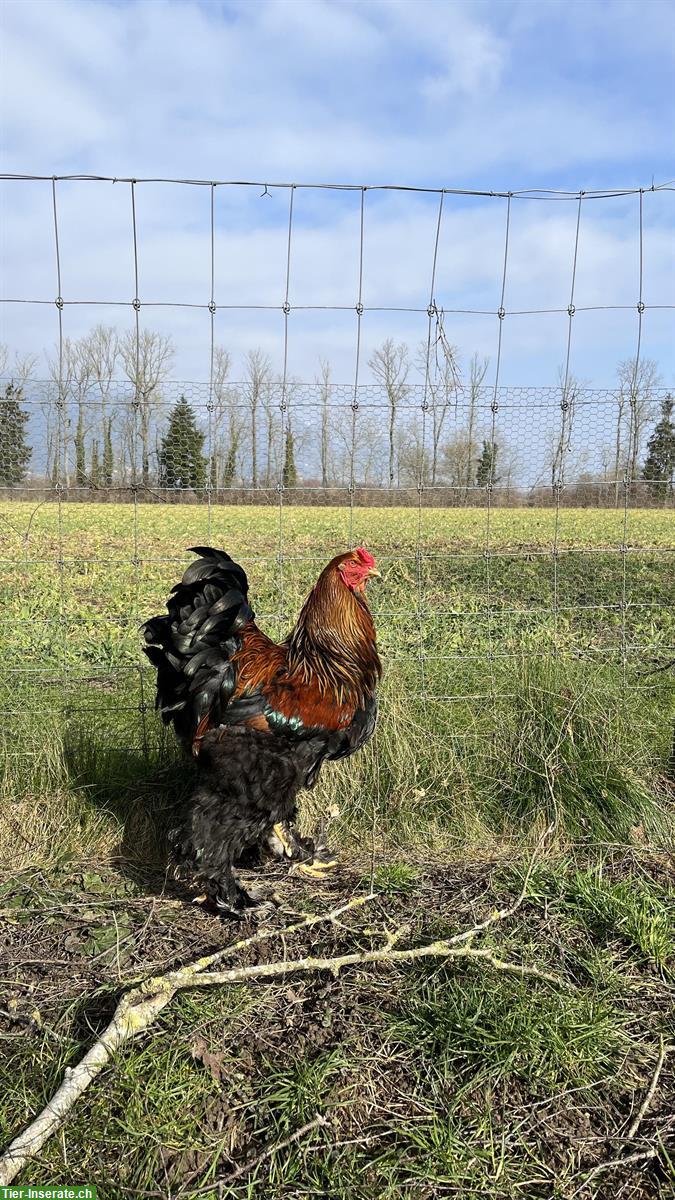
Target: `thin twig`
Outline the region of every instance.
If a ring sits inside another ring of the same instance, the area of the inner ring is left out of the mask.
[[[612,1168],[648,1160],[657,1157],[659,1153],[659,1147],[653,1146],[645,1150],[637,1151],[631,1154],[624,1154],[616,1158],[606,1160],[596,1165],[584,1178],[580,1184],[571,1195],[570,1200],[574,1199],[594,1178]],[[672,1045],[666,1045],[662,1035],[660,1041],[660,1051],[650,1083],[639,1109],[628,1130],[625,1140],[630,1141],[635,1139],[642,1121],[654,1097],[662,1069],[667,1055],[673,1049]]]
[[[648,1160],[658,1156],[659,1150],[656,1146],[649,1149],[602,1162],[596,1165],[586,1176],[581,1184],[571,1195],[571,1200],[581,1192],[594,1178],[610,1169],[617,1167],[621,1167],[642,1161]]]
[[[641,1123],[654,1097],[660,1076],[667,1054],[671,1051],[673,1047],[664,1043],[663,1035],[660,1036],[660,1051],[650,1084],[640,1107],[628,1130],[627,1137],[629,1140],[635,1138]]]
[[[285,927],[262,930],[199,959],[188,968],[195,973],[201,973],[241,950],[278,936],[283,937],[328,921],[334,924],[338,924],[338,918],[346,912],[362,906],[376,898],[376,894],[372,891],[364,896],[355,897],[338,908],[322,914],[311,914],[297,923]],[[145,982],[144,977],[127,980],[128,984]]]
[[[301,1140],[304,1136],[318,1127],[328,1124],[328,1119],[322,1115],[317,1115],[313,1120],[307,1123],[285,1139],[269,1146],[261,1153],[240,1166],[226,1176],[214,1179],[211,1183],[179,1194],[185,1196],[196,1196],[210,1191],[222,1184],[229,1184],[237,1179],[249,1174],[258,1166],[267,1159]]]
[[[492,925],[507,919],[517,911],[525,900],[532,872],[546,838],[553,832],[555,823],[551,823],[542,833],[530,857],[520,892],[513,904],[506,908],[495,910],[482,922],[475,925],[470,929],[447,939],[449,945],[455,945],[470,939],[478,933],[483,931]]]
[[[635,672],[636,678],[649,676],[666,671],[675,666],[675,658],[672,658],[664,663],[656,665],[649,669]]]

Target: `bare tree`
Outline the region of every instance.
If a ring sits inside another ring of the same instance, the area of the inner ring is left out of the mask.
[[[412,428],[400,431],[397,441],[397,454],[399,483],[407,487],[416,487],[421,480],[430,478],[431,465],[424,443],[420,426],[416,423]]]
[[[512,490],[517,476],[519,462],[517,450],[502,441],[500,445],[500,465],[501,487],[500,494],[502,504],[510,503]]]
[[[274,381],[270,380],[262,385],[260,394],[265,421],[265,458],[264,481],[266,487],[272,487],[280,481],[280,474],[283,466],[282,462],[284,451],[282,444],[282,423],[280,401],[284,390],[282,378],[277,377]],[[285,397],[287,404],[290,397],[290,385],[287,380]]]
[[[355,448],[355,478],[362,480],[364,484],[372,486],[382,486],[385,481],[383,477],[383,463],[380,422],[376,414],[359,414],[358,437]],[[345,439],[350,436],[345,428]],[[389,479],[388,486],[392,485]]]
[[[291,426],[291,410],[294,398],[297,392],[298,383],[296,379],[278,376],[274,379],[266,378],[260,385],[260,399],[265,419],[265,458],[264,485],[269,488],[282,481],[282,475],[287,454],[287,444],[288,431]],[[291,437],[294,455],[300,450],[301,442],[305,440],[303,435],[299,435],[295,422]],[[282,398],[286,406],[285,420],[282,417],[281,402]]]
[[[450,345],[444,338],[434,350],[433,362],[429,361],[428,346],[426,340],[419,344],[415,366],[425,378],[430,399],[429,408],[431,416],[431,456],[429,464],[425,468],[425,476],[433,486],[437,483],[440,445],[448,412],[451,406],[457,404],[458,392],[461,388],[461,378],[457,347]]]
[[[624,465],[628,484],[631,489],[638,476],[638,468],[645,428],[652,415],[656,398],[655,394],[661,382],[656,361],[647,358],[638,360],[634,358],[620,362],[617,369],[618,384],[614,466],[615,488],[615,506],[619,505],[619,475]]]
[[[383,486],[383,461],[380,422],[375,414],[361,410],[358,414],[356,437],[352,441],[352,429],[351,422],[337,422],[333,428],[334,448],[334,461],[337,473],[341,479],[350,480],[352,473],[352,453],[354,458],[353,467],[353,474],[355,482],[360,485]]]
[[[481,391],[489,366],[489,357],[481,358],[475,351],[470,361],[469,376],[469,404],[467,438],[467,457],[464,502],[467,503],[469,489],[473,481],[477,447],[476,430],[476,409],[480,399]]]
[[[406,395],[409,366],[409,354],[407,345],[403,343],[396,344],[391,338],[387,338],[379,348],[375,350],[369,362],[369,366],[374,376],[385,387],[389,408],[389,427],[388,431],[389,453],[389,487],[394,486],[395,472],[395,432],[398,407]]]
[[[269,395],[269,386],[271,378],[271,365],[268,355],[259,348],[248,351],[246,358],[246,371],[245,398],[250,411],[251,471],[251,483],[254,488],[258,486],[258,457],[257,434],[257,417],[263,394]],[[271,421],[268,419],[268,449],[271,444],[272,430]]]
[[[152,330],[143,329],[137,341],[135,330],[130,330],[124,335],[119,344],[121,358],[125,374],[134,387],[134,403],[138,408],[142,459],[141,474],[143,486],[148,486],[150,479],[150,444],[152,417],[161,404],[161,388],[168,375],[174,355],[174,349],[171,337]],[[132,475],[135,479],[137,465],[133,458],[133,436],[131,440]]]
[[[96,454],[92,445],[92,477],[97,476],[94,480],[108,487],[112,486],[114,466],[112,416],[108,413],[120,351],[118,330],[110,326],[97,325],[82,342],[83,352],[89,360],[91,375],[100,399],[100,444],[103,448],[102,459],[98,461],[98,439],[94,444],[96,448]],[[94,470],[94,458],[98,469]]]
[[[629,484],[635,477],[635,472],[645,424],[648,418],[653,402],[653,392],[660,382],[656,365],[653,360],[645,359],[636,364],[635,358],[620,362],[617,369],[618,384],[613,469],[615,507],[619,505],[621,488],[620,475],[624,473]]]
[[[275,456],[274,473],[273,478],[278,479],[280,472],[288,471],[288,430],[291,429],[291,453],[293,460],[296,486],[301,484],[306,474],[302,464],[308,458],[308,446],[310,456],[316,442],[315,432],[307,428],[307,424],[302,415],[302,408],[296,405],[300,381],[294,377],[286,378],[285,388],[280,378],[276,393],[280,399],[284,395],[287,408],[283,438],[280,436],[276,443],[280,457]],[[279,432],[281,436],[281,422],[279,417]]]
[[[217,448],[217,457],[222,466],[218,471],[217,480],[217,486],[223,488],[232,488],[236,478],[240,452],[244,440],[245,420],[240,394],[236,388],[232,387],[228,389],[228,424],[227,433],[222,436]]]
[[[551,490],[554,495],[559,487],[564,486],[566,456],[571,450],[573,431],[579,397],[582,386],[573,374],[560,365],[558,372],[561,399],[560,404],[561,413],[559,425],[552,437],[550,454]]]
[[[601,507],[611,503],[611,494],[610,487],[612,476],[612,462],[614,454],[614,447],[609,443],[603,442],[599,448],[598,455],[600,466],[600,470],[598,478],[599,488],[598,502]]]
[[[34,377],[35,369],[38,359],[37,355],[30,353],[22,355],[15,351],[13,365],[9,368],[9,350],[6,344],[0,343],[0,376],[7,376],[17,389],[23,389],[30,379]]]
[[[222,345],[214,346],[212,373],[212,390],[211,401],[213,408],[209,425],[209,441],[208,445],[209,463],[209,477],[210,486],[217,489],[220,484],[220,464],[222,460],[223,440],[223,428],[231,411],[231,389],[228,383],[231,361],[229,352]],[[238,443],[235,449],[235,458],[238,448]]]
[[[91,373],[104,402],[109,399],[120,353],[119,333],[115,328],[110,326],[98,325],[85,337],[81,339],[83,353],[89,361]]]
[[[459,492],[463,490],[463,494],[466,495],[467,485],[467,473],[471,468],[471,448],[468,437],[465,431],[461,431],[445,441],[441,446],[440,455],[440,462],[443,480],[449,486],[457,489],[459,500]]]
[[[320,359],[320,376],[315,380],[320,390],[319,394],[321,418],[320,458],[321,470],[321,485],[324,489],[329,486],[330,474],[330,414],[331,378],[331,366],[328,360]]]
[[[58,461],[58,467],[54,463],[54,474],[63,475],[66,482],[71,483],[67,449],[72,423],[69,406],[71,402],[75,405],[76,417],[73,438],[75,457],[75,482],[78,487],[85,487],[89,482],[86,467],[86,437],[91,425],[91,414],[87,408],[93,381],[92,369],[85,338],[73,340],[67,337],[63,339],[60,356],[57,350],[48,361],[50,377],[59,389],[58,404],[65,406],[61,409],[62,417],[58,424],[55,453]]]

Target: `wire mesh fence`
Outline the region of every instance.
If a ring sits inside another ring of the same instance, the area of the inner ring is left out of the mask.
[[[220,544],[247,567],[258,617],[272,636],[284,637],[308,588],[329,556],[364,541],[383,564],[385,584],[371,596],[385,657],[407,671],[426,701],[485,701],[508,694],[510,674],[522,661],[563,657],[616,668],[625,683],[643,687],[673,657],[675,598],[673,495],[675,440],[671,394],[662,379],[674,305],[657,263],[663,228],[649,216],[649,204],[671,200],[672,189],[576,193],[487,193],[434,190],[4,176],[3,186],[41,199],[27,202],[26,234],[8,242],[3,324],[9,347],[0,393],[0,501],[4,596],[0,618],[6,665],[1,705],[5,715],[39,708],[140,713],[144,745],[151,683],[140,660],[138,625],[161,607],[193,545]],[[177,275],[190,299],[178,300],[161,268],[174,243],[149,222],[153,202],[185,192],[200,196],[199,214],[169,208],[176,236],[198,250]],[[614,297],[597,268],[598,232],[617,208],[626,224]],[[460,261],[474,203],[483,205],[474,243],[486,249],[462,295]],[[522,225],[522,208],[548,211],[555,202],[554,225]],[[424,230],[406,226],[406,204],[423,205]],[[125,223],[108,209],[111,190],[127,209]],[[547,384],[513,382],[537,369]],[[273,236],[269,281],[260,275]],[[611,352],[619,362],[615,383],[608,383]],[[51,223],[48,254],[40,215]],[[331,213],[317,241],[323,203]],[[402,267],[392,273],[390,255],[396,248]],[[577,334],[584,317],[601,321]],[[490,267],[491,291],[480,281]]]

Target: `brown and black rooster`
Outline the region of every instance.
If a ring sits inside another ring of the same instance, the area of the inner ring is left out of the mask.
[[[167,601],[168,615],[153,618],[144,625],[145,651],[158,672],[156,705],[165,723],[172,722],[180,740],[197,758],[198,782],[187,807],[184,823],[173,838],[176,857],[188,865],[203,885],[209,899],[219,910],[239,915],[252,901],[234,879],[233,865],[246,849],[265,844],[297,861],[309,873],[320,874],[335,862],[328,852],[294,832],[297,792],[314,784],[324,760],[345,758],[363,746],[373,733],[377,715],[376,688],[381,672],[373,621],[365,596],[366,580],[378,574],[373,557],[363,547],[337,556],[326,566],[306,600],[293,631],[283,643],[277,645],[258,628],[249,602],[246,572],[222,550],[196,547],[197,560],[190,565]]]

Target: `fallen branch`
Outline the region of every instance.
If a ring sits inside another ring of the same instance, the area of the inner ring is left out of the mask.
[[[202,957],[186,969],[195,973],[201,973],[241,950],[275,937],[285,937],[318,924],[329,922],[335,924],[340,916],[349,911],[363,906],[376,898],[376,893],[371,892],[363,896],[353,898],[343,905],[326,913],[312,914],[293,924],[282,929],[273,928],[260,931],[236,942],[231,943],[217,951]],[[144,978],[127,980],[128,983],[145,983]]]
[[[75,1068],[66,1067],[62,1083],[50,1101],[24,1132],[12,1142],[0,1159],[0,1186],[7,1186],[61,1125],[74,1105],[119,1047],[149,1027],[173,998],[177,990],[202,984],[201,973],[230,954],[272,936],[282,936],[324,921],[334,921],[346,912],[363,905],[375,897],[372,893],[362,897],[357,897],[329,913],[310,916],[302,921],[280,930],[261,931],[200,959],[176,972],[146,980],[122,997],[107,1028]]]
[[[409,949],[393,949],[399,934],[386,934],[385,944],[380,948],[343,954],[332,958],[308,956],[300,959],[258,964],[216,971],[207,970],[235,951],[273,936],[280,937],[323,921],[334,921],[342,914],[373,899],[373,895],[356,898],[337,909],[280,930],[264,931],[200,959],[189,965],[146,980],[122,997],[108,1026],[75,1068],[66,1068],[62,1083],[44,1109],[11,1144],[0,1159],[0,1185],[7,1186],[59,1128],[77,1101],[122,1045],[150,1027],[179,991],[192,988],[282,978],[292,974],[329,971],[336,977],[343,968],[380,963],[408,963],[424,958],[460,959],[484,962],[494,970],[535,978],[561,988],[570,986],[563,978],[535,967],[500,959],[490,949],[457,944],[498,921],[512,915],[523,901],[526,892],[524,887],[515,904],[496,913],[464,934]]]
[[[496,970],[536,978],[562,988],[570,987],[569,983],[560,976],[543,971],[536,967],[500,959],[487,949],[467,946],[453,946],[449,940],[440,940],[422,946],[400,950],[391,949],[388,943],[378,949],[349,953],[331,958],[308,956],[302,959],[282,961],[212,972],[196,977],[188,967],[148,981],[136,991],[140,999],[149,992],[154,995],[157,988],[169,985],[174,991],[190,988],[241,982],[252,979],[272,979],[295,973],[328,971],[335,977],[346,967],[379,963],[412,962],[426,957],[475,959],[485,961]]]

